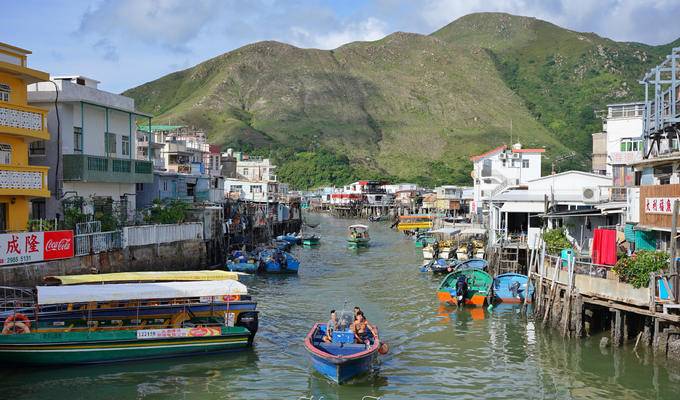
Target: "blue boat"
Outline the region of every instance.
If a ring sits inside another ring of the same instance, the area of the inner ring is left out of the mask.
[[[301,237],[297,236],[294,234],[288,234],[284,235],[276,236],[276,240],[279,240],[286,241],[293,245],[300,244],[301,242]]]
[[[284,251],[288,251],[290,250],[292,246],[291,242],[284,240],[280,240],[276,239],[272,241],[272,245],[279,250]]]
[[[269,273],[286,273],[297,274],[299,266],[299,261],[289,253],[276,249],[264,249],[259,254],[259,258],[261,262],[258,272]]]
[[[310,355],[313,367],[320,373],[336,383],[341,384],[361,374],[369,372],[377,358],[380,342],[370,335],[368,344],[360,343],[355,343],[354,334],[349,330],[334,331],[332,335],[332,342],[328,343],[323,341],[326,331],[326,324],[316,323],[305,339],[305,347]]]
[[[478,269],[484,271],[488,271],[488,262],[483,259],[473,258],[460,263],[456,266],[456,270],[459,271],[473,269]]]
[[[534,290],[526,275],[514,273],[506,273],[498,275],[494,278],[493,289],[493,296],[495,301],[506,303],[524,303],[525,298],[528,294],[527,302],[531,302]]]
[[[254,273],[257,272],[259,261],[257,258],[245,252],[238,250],[233,252],[231,256],[227,261],[225,266],[229,271],[236,272]]]
[[[436,260],[432,260],[421,267],[420,272],[444,273],[448,273],[452,272],[456,269],[457,265],[457,260],[445,260],[440,258]]]

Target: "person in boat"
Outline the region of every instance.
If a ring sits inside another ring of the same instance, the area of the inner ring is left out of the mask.
[[[359,312],[361,312],[361,310],[359,306],[355,306],[353,310],[355,319],[357,314]]]
[[[339,323],[337,319],[336,311],[331,309],[330,314],[330,318],[326,326],[326,333],[323,338],[324,343],[325,342],[330,343],[332,342],[332,335],[334,331],[338,329]]]
[[[357,343],[368,343],[369,336],[368,335],[369,331],[373,336],[376,341],[378,338],[378,333],[376,328],[371,325],[365,317],[363,312],[360,309],[356,314],[354,322],[351,327],[351,331],[354,333],[355,339]]]

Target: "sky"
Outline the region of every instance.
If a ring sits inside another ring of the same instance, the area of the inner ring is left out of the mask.
[[[201,62],[247,44],[263,40],[275,40],[306,48],[332,49],[356,40],[377,40],[397,30],[428,34],[460,17],[473,12],[497,11],[539,18],[572,30],[590,32],[619,41],[633,41],[651,44],[666,44],[680,37],[680,0],[382,0],[338,0],[334,1],[298,0],[2,0],[0,40],[32,51],[28,65],[55,75],[81,74],[101,81],[100,88],[117,93]]]

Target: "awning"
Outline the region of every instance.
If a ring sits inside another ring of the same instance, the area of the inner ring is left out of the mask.
[[[461,232],[461,230],[457,228],[449,227],[442,227],[444,228],[440,228],[433,230],[429,231],[429,233],[442,234],[455,235]]]
[[[237,295],[247,294],[247,287],[238,281],[232,280],[221,280],[217,281],[183,282],[172,282],[129,284],[127,283],[117,284],[84,285],[62,286],[37,286],[38,305],[50,304],[60,304],[94,302],[135,300],[183,298],[194,297],[207,297]]]
[[[66,285],[91,284],[93,283],[136,282],[187,281],[195,281],[234,280],[238,280],[239,273],[219,270],[206,270],[202,271],[151,271],[131,272],[77,275],[59,276],[49,276],[44,279],[45,282]]]
[[[524,213],[541,213],[545,212],[545,206],[543,202],[505,202],[499,211],[503,212]]]

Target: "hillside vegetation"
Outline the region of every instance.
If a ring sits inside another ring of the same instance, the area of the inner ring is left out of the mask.
[[[576,33],[536,19],[500,14],[473,14],[457,20],[429,36],[398,32],[374,42],[355,42],[330,51],[302,49],[270,40],[249,45],[124,92],[135,99],[138,109],[156,115],[155,122],[192,125],[206,130],[212,143],[270,155],[280,164],[279,177],[301,188],[344,183],[360,177],[380,177],[432,185],[444,183],[470,183],[468,157],[517,138],[526,146],[547,148],[547,160],[572,149],[578,151],[577,167],[588,168],[589,161],[590,134],[601,129],[593,111],[609,103],[638,99],[640,91],[636,82],[646,68],[657,63],[670,47],[615,42],[590,34]]]

